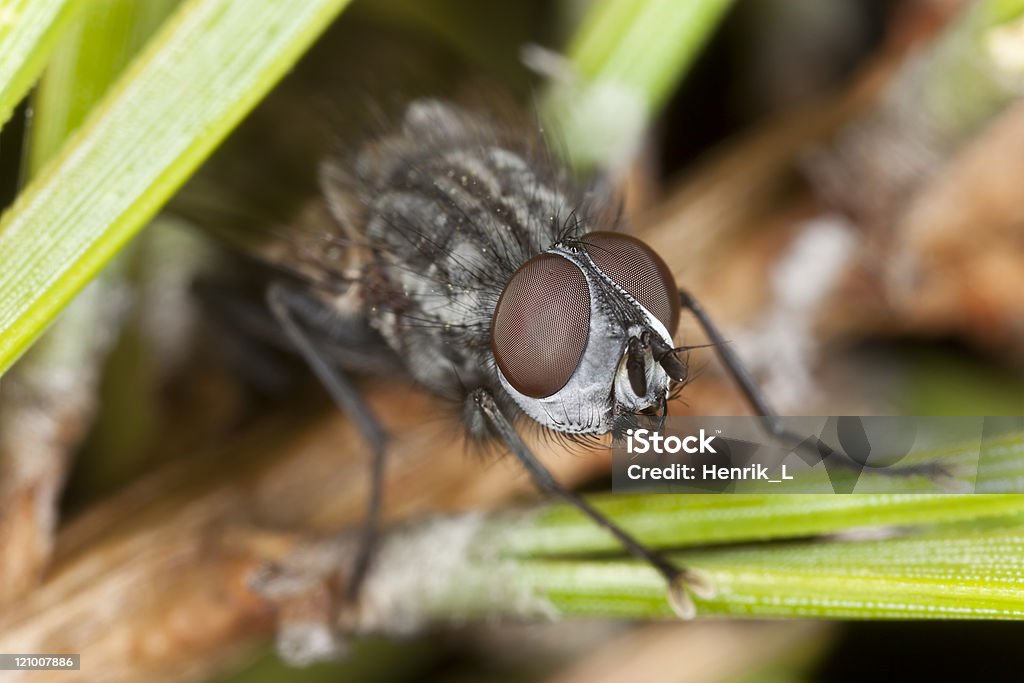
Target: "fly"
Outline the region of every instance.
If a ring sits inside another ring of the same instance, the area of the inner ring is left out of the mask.
[[[687,380],[686,349],[673,341],[683,309],[692,314],[771,435],[812,450],[818,446],[785,430],[741,362],[695,299],[677,287],[666,263],[647,244],[622,232],[624,220],[601,194],[578,184],[537,138],[435,99],[410,103],[399,129],[368,142],[354,158],[328,161],[321,168],[322,213],[330,218],[313,230],[298,230],[279,240],[276,265],[289,273],[269,283],[265,298],[274,320],[341,409],[355,421],[371,448],[371,492],[356,559],[346,583],[346,601],[355,602],[371,563],[379,525],[387,436],[348,375],[386,366],[404,372],[427,390],[458,403],[468,435],[475,440],[498,440],[520,461],[541,490],[562,497],[610,532],[628,552],[651,565],[665,578],[672,609],[685,618],[696,613],[691,595],[708,596],[713,588],[700,573],[680,567],[615,524],[576,493],[561,486],[524,443],[513,424],[521,417],[575,438],[593,438],[625,427],[643,415],[663,419],[673,390]]]

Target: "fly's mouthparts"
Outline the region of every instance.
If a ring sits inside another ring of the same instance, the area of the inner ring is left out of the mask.
[[[646,336],[651,349],[653,359],[660,364],[670,378],[678,382],[685,381],[687,374],[686,366],[679,358],[677,354],[677,349],[670,346],[663,341],[660,337],[645,330],[642,336]]]

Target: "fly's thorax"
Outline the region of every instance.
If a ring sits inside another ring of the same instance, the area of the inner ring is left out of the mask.
[[[672,381],[663,364],[665,349],[671,352],[673,338],[669,328],[678,322],[678,298],[666,267],[650,248],[631,237],[610,233],[593,233],[573,241],[558,244],[526,263],[513,275],[496,308],[492,328],[492,344],[500,384],[523,412],[542,425],[565,433],[598,434],[609,432],[619,415],[661,409]]]
[[[401,130],[366,147],[350,167],[331,166],[322,172],[330,212],[363,250],[363,268],[356,285],[365,317],[416,380],[437,393],[455,396],[475,387],[501,388],[525,412],[543,425],[565,432],[603,433],[618,413],[642,411],[663,404],[672,371],[654,356],[670,350],[679,308],[671,276],[663,261],[639,240],[617,233],[593,232],[580,236],[580,227],[605,222],[607,202],[581,186],[538,145],[498,125],[482,121],[436,101],[422,101],[409,107]],[[647,346],[657,338],[658,350]]]
[[[580,205],[576,186],[564,171],[537,153],[541,146],[522,131],[513,131],[440,102],[427,100],[410,104],[401,129],[367,147],[351,167],[343,171],[334,168],[324,174],[346,190],[335,192],[331,205],[339,222],[351,222],[371,253],[359,283],[367,319],[420,383],[437,392],[457,393],[455,389],[494,384],[490,348],[491,313],[506,282],[519,265],[555,242],[566,207]],[[346,208],[352,196],[359,212]]]
[[[373,264],[372,269],[376,270],[375,289],[364,293],[364,317],[402,361],[407,371],[417,382],[438,394],[458,398],[466,388],[486,383],[489,353],[488,340],[489,319],[485,312],[493,308],[494,295],[487,301],[488,293],[466,283],[452,282],[438,273],[444,268],[441,263],[419,270],[411,269],[404,264],[385,258]]]

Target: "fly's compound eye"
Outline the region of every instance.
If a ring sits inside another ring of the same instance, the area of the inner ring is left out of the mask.
[[[583,236],[582,241],[590,258],[599,269],[660,321],[671,335],[675,334],[680,315],[680,303],[677,287],[668,266],[653,250],[640,240],[627,235],[611,232],[594,232]]]
[[[565,258],[550,254],[541,254],[530,259],[514,273],[501,295],[493,317],[491,335],[492,348],[498,367],[511,386],[524,395],[534,398],[548,397],[566,385],[578,366],[589,337],[591,305],[588,284],[580,268]]]

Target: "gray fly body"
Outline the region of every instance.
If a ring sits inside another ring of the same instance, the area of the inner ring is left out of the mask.
[[[519,460],[542,490],[561,496],[614,536],[628,552],[650,564],[666,579],[671,606],[684,618],[696,612],[690,594],[709,595],[713,589],[699,573],[677,566],[616,525],[577,494],[560,486],[512,427],[519,415],[555,432],[580,437],[599,435],[635,424],[638,415],[664,417],[671,390],[686,380],[686,366],[673,340],[682,309],[690,312],[770,434],[812,459],[836,452],[838,463],[853,466],[853,460],[816,440],[787,430],[709,316],[690,294],[678,288],[665,262],[642,241],[617,231],[622,220],[596,192],[583,190],[547,151],[538,136],[437,101],[424,99],[408,106],[400,130],[369,141],[355,157],[331,161],[320,168],[322,198],[260,253],[279,273],[266,288],[266,305],[289,346],[303,357],[340,409],[352,417],[371,447],[371,492],[359,552],[346,584],[345,604],[358,603],[360,586],[369,568],[379,522],[387,436],[346,373],[403,371],[430,391],[461,403],[463,420],[471,437],[499,441]],[[949,476],[939,465],[887,468],[893,476]]]
[[[552,245],[557,238],[556,222],[570,204],[564,179],[549,164],[535,165],[520,140],[507,138],[500,129],[435,100],[411,104],[399,133],[382,139],[365,148],[350,167],[347,160],[323,167],[322,182],[331,212],[341,228],[363,246],[355,271],[349,273],[363,317],[379,332],[413,376],[428,389],[451,397],[467,387],[493,384],[490,356],[490,318],[505,283],[519,265]]]
[[[647,344],[633,357],[643,357],[643,391],[638,393],[630,384],[623,361],[629,339],[656,335],[662,349],[669,348],[678,304],[668,271],[657,259],[654,287],[663,286],[661,306],[671,311],[662,322],[626,290],[595,263],[607,255],[618,257],[615,242],[590,243],[587,233],[615,228],[616,215],[586,195],[535,139],[436,101],[420,101],[409,106],[400,131],[369,144],[353,162],[325,165],[321,176],[331,214],[359,254],[343,276],[351,284],[334,303],[349,315],[358,314],[381,336],[414,379],[439,395],[464,398],[475,388],[487,388],[506,411],[518,409],[542,425],[567,434],[600,434],[608,432],[617,416],[659,408],[665,401],[670,379]],[[544,253],[558,260],[548,275],[565,279],[556,290],[539,281],[519,297],[520,315],[494,320],[502,294],[524,264]],[[585,330],[567,331],[553,308],[576,306],[579,318],[590,318]],[[562,374],[554,391],[532,391],[530,375]],[[491,430],[469,410],[467,423],[473,436],[484,437]],[[501,320],[509,323],[508,341],[502,344]],[[572,279],[579,283],[576,300],[569,297]],[[509,367],[500,367],[502,354],[509,356]],[[537,328],[533,335],[515,326]]]
[[[500,441],[525,467],[539,487],[570,502],[611,533],[631,553],[652,565],[668,581],[671,605],[684,617],[695,612],[689,592],[707,593],[708,585],[699,575],[675,565],[625,532],[575,493],[560,486],[522,440],[512,424],[521,415],[557,433],[583,438],[623,428],[641,415],[664,416],[671,388],[686,380],[686,367],[672,341],[683,306],[695,314],[716,344],[722,340],[692,298],[678,290],[667,264],[644,243],[617,230],[621,221],[611,202],[581,187],[545,148],[538,136],[432,99],[411,103],[398,130],[369,141],[354,157],[331,161],[320,168],[323,202],[315,203],[287,234],[273,241],[263,256],[290,274],[269,284],[266,303],[289,344],[302,355],[339,407],[355,420],[373,450],[371,497],[360,552],[347,583],[347,601],[355,602],[372,556],[381,501],[387,437],[346,373],[399,368],[433,393],[461,402],[463,421],[471,438]]]

